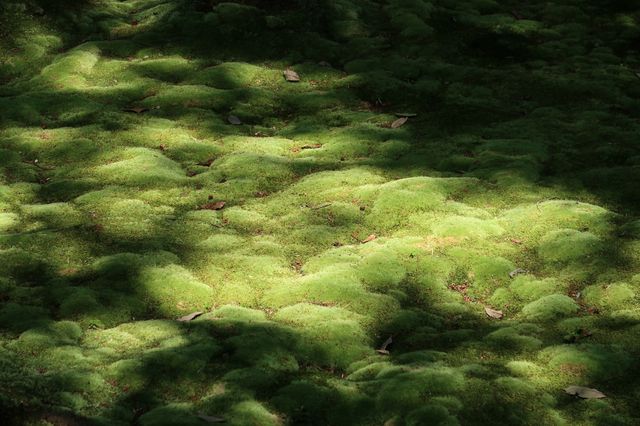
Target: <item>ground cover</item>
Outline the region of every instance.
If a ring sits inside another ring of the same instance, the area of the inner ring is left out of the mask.
[[[343,0],[258,1],[108,0],[45,2],[12,0],[1,4],[0,92],[0,409],[14,424],[204,424],[223,420],[236,425],[318,424],[373,425],[542,424],[631,425],[639,422],[640,288],[640,12],[633,1]],[[598,389],[607,398],[583,399],[564,391],[574,385]],[[285,81],[284,69],[297,72],[300,82]],[[190,321],[176,320],[195,311],[203,313]]]

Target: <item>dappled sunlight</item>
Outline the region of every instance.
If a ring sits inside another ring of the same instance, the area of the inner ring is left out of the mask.
[[[540,424],[629,425],[637,423],[639,333],[640,329],[639,112],[640,15],[630,2],[502,2],[467,0],[355,1],[94,0],[89,2],[10,0],[0,11],[9,32],[0,49],[0,410],[15,424],[88,424],[193,425],[223,421],[235,425],[377,425]],[[607,398],[582,400],[563,391],[572,384],[600,390]],[[300,75],[300,83],[287,82],[282,73],[289,67]]]

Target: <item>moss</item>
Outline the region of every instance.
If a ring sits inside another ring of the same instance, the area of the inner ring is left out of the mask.
[[[385,411],[393,413],[402,413],[403,411],[422,403],[427,397],[460,392],[464,390],[464,381],[461,373],[452,369],[433,367],[427,367],[410,372],[402,373],[396,375],[385,383],[378,394],[376,403],[379,408]]]
[[[271,412],[262,404],[257,401],[244,401],[233,406],[230,411],[230,424],[239,425],[250,425],[254,424],[267,425],[282,425],[282,420],[277,415]]]
[[[191,426],[192,425],[199,425],[203,421],[191,413],[192,407],[188,404],[169,404],[167,405],[158,407],[142,415],[139,420],[141,425],[166,425],[178,423]]]
[[[443,0],[240,2],[147,0],[90,2],[11,0],[0,5],[0,277],[0,407],[9,424],[22,423],[25,406],[66,413],[103,424],[196,424],[200,413],[223,417],[230,424],[251,424],[633,424],[637,382],[632,356],[640,351],[636,268],[640,265],[637,216],[638,121],[638,16],[629,1],[507,4],[491,0]],[[570,401],[561,390],[571,383],[600,388],[610,397],[602,401]],[[486,317],[483,305],[504,311],[502,322]],[[286,82],[281,72],[288,67],[299,73],[301,82]],[[227,203],[219,212],[197,208],[213,200]],[[175,319],[197,310],[205,313],[190,322]],[[392,335],[388,355],[374,351]],[[391,128],[397,114],[410,116],[401,127]],[[240,117],[241,125],[230,124],[229,115]]]
[[[574,300],[567,296],[558,294],[553,294],[541,298],[524,306],[522,313],[525,318],[536,321],[549,321],[570,315],[574,313],[578,310],[578,306]]]
[[[588,344],[583,344],[578,346],[573,345],[553,346],[547,348],[540,353],[539,357],[548,363],[549,367],[552,368],[555,374],[571,377],[577,372],[584,377],[594,380],[598,380],[607,377],[619,377],[626,374],[631,365],[631,360],[628,354],[615,348],[608,348],[600,345]]]
[[[368,345],[368,339],[363,330],[357,321],[361,316],[340,308],[334,308],[305,304],[297,304],[280,310],[274,317],[277,321],[293,325],[302,328],[301,341],[298,349],[302,359],[340,368],[345,368],[354,361],[369,354],[371,350]]]
[[[488,334],[484,339],[491,344],[504,350],[525,351],[532,351],[541,347],[542,345],[542,341],[534,337],[520,334],[516,328],[509,327],[505,327]]]
[[[597,285],[589,286],[583,291],[585,303],[595,306],[601,309],[612,310],[624,309],[634,302],[636,298],[636,293],[634,287],[626,283],[615,283],[604,286]]]
[[[493,222],[471,217],[457,216],[453,216],[440,221],[434,226],[433,231],[435,235],[446,237],[458,237],[483,238],[500,235],[504,232],[500,226]]]
[[[166,316],[170,316],[188,313],[199,310],[206,310],[213,305],[213,290],[205,284],[198,281],[186,270],[176,265],[171,265],[164,267],[157,267],[147,268],[143,270],[137,280],[136,289],[147,302],[150,309],[156,310]]]
[[[460,423],[456,417],[450,414],[446,407],[438,404],[427,404],[427,405],[409,413],[406,418],[406,424],[411,425],[430,424],[444,426],[453,426],[460,425]]]
[[[573,230],[561,230],[557,231],[553,231],[545,235],[541,240],[539,248],[539,255],[544,261],[553,262],[564,263],[580,261],[584,262],[595,256],[601,249],[601,240],[593,234],[588,232],[581,232]]]

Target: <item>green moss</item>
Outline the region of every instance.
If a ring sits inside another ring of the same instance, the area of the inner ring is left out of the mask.
[[[192,413],[192,408],[190,404],[178,404],[176,403],[158,407],[146,413],[140,417],[139,421],[141,425],[167,425],[179,423],[190,426],[193,425],[201,425],[203,421]]]
[[[213,305],[213,290],[205,284],[200,282],[186,270],[176,265],[172,265],[164,267],[155,267],[143,269],[137,279],[136,290],[146,301],[149,307],[165,316],[170,316],[188,313],[199,310],[206,310]]]
[[[610,348],[592,344],[583,344],[578,346],[573,345],[553,346],[547,348],[540,353],[539,357],[548,363],[549,367],[553,369],[554,374],[559,374],[570,377],[577,371],[584,377],[588,379],[597,380],[604,378],[620,377],[626,373],[631,365],[631,359],[628,354],[615,348]]]
[[[578,306],[574,300],[567,296],[558,294],[553,294],[541,298],[524,306],[522,313],[525,318],[536,321],[550,321],[558,318],[565,317],[578,311]]]
[[[534,337],[520,334],[517,328],[505,327],[488,334],[484,339],[491,344],[504,350],[525,351],[532,351],[541,347],[542,345],[542,341]]]
[[[385,411],[393,413],[402,413],[403,411],[420,404],[429,396],[433,396],[462,392],[465,386],[463,377],[461,373],[455,370],[447,368],[432,367],[428,367],[409,372],[397,374],[391,379],[386,381],[378,394],[376,403],[379,408]]]
[[[499,2],[492,0],[441,0],[240,2],[147,0],[82,2],[9,0],[0,4],[0,322],[0,408],[10,424],[24,423],[24,408],[35,407],[26,422],[42,423],[38,413],[60,412],[104,424],[193,424],[206,422],[197,415],[221,416],[230,424],[636,424],[637,376],[633,356],[640,351],[636,269],[640,266],[637,119],[638,15],[628,2]],[[561,390],[572,383],[599,388],[609,396],[603,401],[572,401]],[[300,83],[286,82],[281,72],[289,67],[300,74]],[[482,306],[503,310],[503,320],[487,318]],[[218,211],[198,208],[214,200],[227,203]],[[175,319],[197,310],[205,313],[190,322]],[[410,115],[402,127],[391,127],[398,115]],[[391,336],[388,354],[375,352]],[[241,125],[230,124],[229,115],[240,117]]]
[[[14,213],[0,213],[0,231],[5,232],[15,230],[20,221],[18,215]]]
[[[271,412],[262,404],[257,401],[244,401],[233,406],[230,411],[230,424],[237,425],[278,425],[282,424],[281,420],[278,415]]]
[[[584,299],[587,304],[595,306],[601,309],[612,310],[624,309],[634,302],[636,299],[636,293],[634,287],[626,283],[615,283],[604,286],[598,285],[588,286],[584,291]]]
[[[494,222],[471,217],[457,216],[452,216],[440,221],[432,228],[435,235],[447,237],[458,237],[483,238],[500,235],[504,232],[502,228]]]
[[[341,308],[334,308],[305,304],[298,304],[279,310],[275,316],[275,320],[301,328],[302,337],[299,347],[299,353],[303,359],[327,365],[345,368],[354,361],[370,353],[371,349],[368,345],[368,339],[358,322],[360,316]]]
[[[594,257],[601,249],[601,240],[593,234],[588,232],[581,232],[573,230],[560,230],[558,231],[553,231],[545,235],[541,240],[538,252],[541,258],[545,261],[562,263],[577,262],[585,262]]]

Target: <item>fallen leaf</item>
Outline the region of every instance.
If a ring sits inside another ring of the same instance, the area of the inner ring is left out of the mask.
[[[308,149],[317,149],[322,147],[322,144],[316,143],[318,144],[314,144],[304,145],[299,148],[303,150]]]
[[[177,320],[181,322],[188,322],[198,317],[204,313],[199,311],[198,312],[194,312],[192,313],[179,318]]]
[[[300,78],[298,74],[294,71],[288,68],[287,69],[283,71],[283,74],[286,80],[286,81],[293,82],[299,82]]]
[[[508,273],[510,278],[514,278],[519,275],[521,274],[525,274],[527,271],[521,268],[517,268]]]
[[[203,414],[198,414],[198,418],[206,422],[211,423],[222,423],[226,422],[226,419],[222,417],[205,415]]]
[[[217,201],[219,202],[208,203],[203,205],[198,209],[203,210],[220,210],[224,207],[226,203],[223,201]]]
[[[387,348],[393,341],[392,336],[390,336],[381,346],[380,348],[376,350],[376,352],[385,355],[389,355],[390,353],[388,349]]]
[[[579,386],[570,386],[564,389],[566,393],[570,395],[574,395],[584,399],[596,399],[605,398],[606,395],[599,391],[595,389]]]
[[[123,111],[128,112],[132,112],[138,114],[140,114],[149,110],[148,108],[140,107],[130,107],[123,109]]]
[[[417,115],[417,113],[405,112],[399,112],[394,114],[398,117],[405,117],[409,118],[412,117],[416,117]]]
[[[208,167],[210,167],[214,160],[215,159],[211,158],[207,160],[202,162],[197,163],[197,165]]]
[[[158,148],[162,151],[166,151],[167,150],[167,146],[164,144],[160,144]]]
[[[362,245],[363,244],[367,243],[376,239],[378,237],[374,234],[372,234],[367,237],[367,238],[362,241]]]
[[[502,319],[503,317],[503,312],[498,310],[495,310],[491,308],[487,307],[484,308],[487,315],[492,318],[498,319]]]
[[[399,118],[391,123],[390,127],[394,129],[397,128],[398,128],[405,124],[408,120],[408,118],[407,117],[403,117]]]
[[[242,122],[240,118],[234,115],[229,115],[228,118],[228,122],[233,125],[241,125],[242,123]]]

